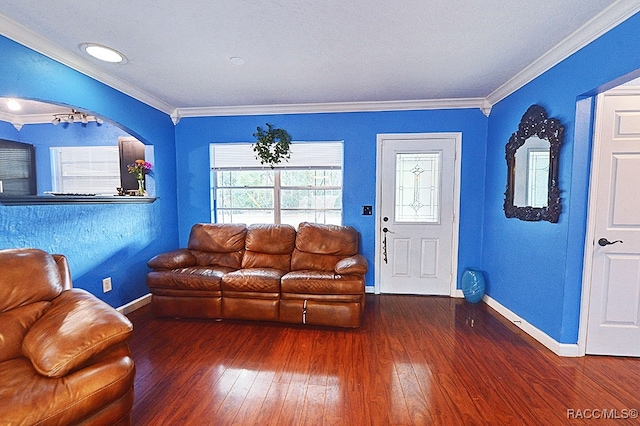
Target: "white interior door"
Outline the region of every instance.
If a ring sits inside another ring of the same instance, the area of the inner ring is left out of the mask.
[[[597,166],[592,177],[592,186],[595,185],[596,193],[593,198],[595,205],[595,215],[593,229],[593,250],[585,353],[607,355],[640,356],[640,96],[616,96],[603,94],[598,97],[598,117],[594,155]]]
[[[456,161],[456,153],[461,142],[461,134],[400,134],[400,135],[378,135],[378,205],[376,218],[378,222],[376,242],[377,252],[377,292],[428,295],[454,295],[455,283],[457,251],[457,231],[458,169]]]

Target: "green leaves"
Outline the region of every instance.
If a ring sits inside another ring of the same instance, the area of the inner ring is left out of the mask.
[[[270,165],[271,168],[274,168],[276,164],[280,163],[283,159],[287,161],[290,157],[290,147],[291,137],[284,129],[274,128],[271,124],[266,123],[268,129],[266,131],[260,127],[257,127],[257,131],[252,135],[258,139],[253,145],[253,149],[261,163]]]

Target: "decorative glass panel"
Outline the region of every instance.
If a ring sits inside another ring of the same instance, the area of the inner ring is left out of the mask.
[[[396,154],[396,177],[395,200],[395,222],[418,222],[439,223],[440,183],[440,170],[441,152],[426,153],[402,153]]]

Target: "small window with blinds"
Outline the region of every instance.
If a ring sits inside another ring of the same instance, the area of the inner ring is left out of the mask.
[[[342,142],[292,142],[291,147],[291,158],[272,167],[260,163],[250,143],[221,143],[211,144],[211,221],[217,223],[283,223],[296,226],[302,221],[339,225],[342,221],[342,176],[343,146]]]
[[[0,139],[0,196],[36,195],[37,191],[36,182],[35,153],[35,149],[33,145]]]
[[[120,158],[118,146],[87,146],[81,147],[76,146],[72,147],[50,147],[53,193],[95,195],[115,195],[117,192],[116,188],[120,186]]]

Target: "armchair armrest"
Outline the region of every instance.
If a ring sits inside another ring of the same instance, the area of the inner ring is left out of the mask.
[[[152,269],[168,269],[166,270],[195,266],[196,264],[196,257],[187,249],[179,249],[176,250],[156,255],[147,262],[147,265]]]
[[[134,328],[129,320],[110,306],[84,290],[72,289],[64,292],[52,301],[51,306],[26,334],[22,344],[23,353],[31,362],[38,373],[50,377],[61,377],[81,367],[86,361],[110,347],[126,340]]]
[[[335,274],[346,275],[362,275],[366,274],[368,268],[368,264],[366,259],[362,254],[357,254],[350,257],[344,258],[337,262],[335,269]]]

